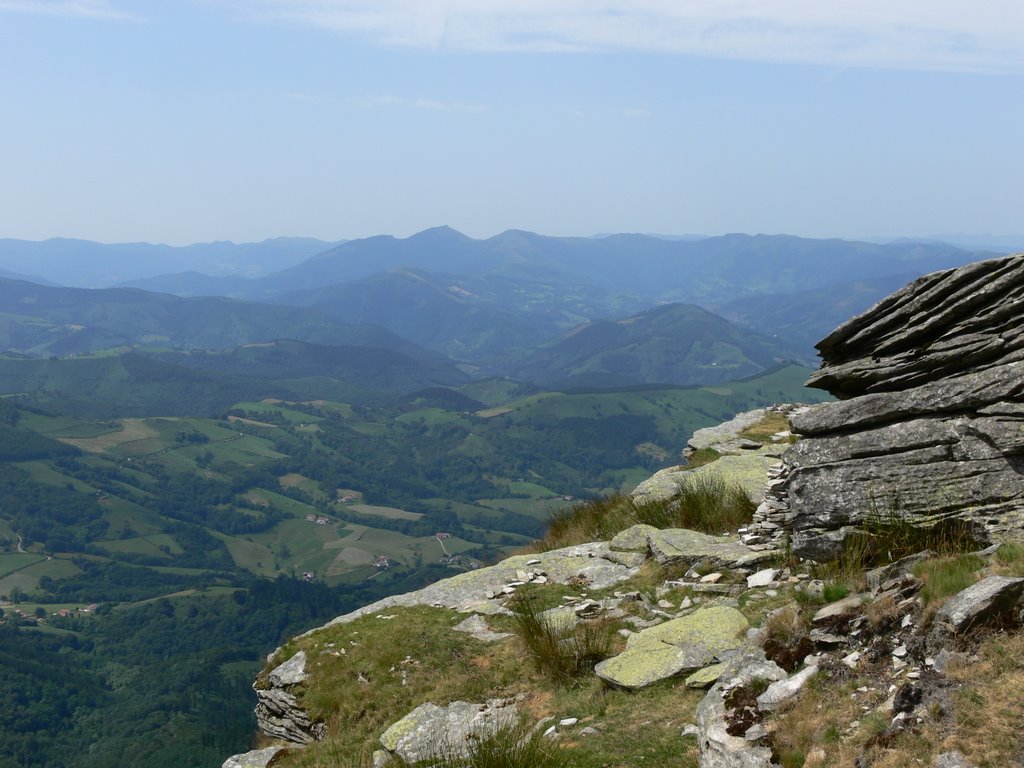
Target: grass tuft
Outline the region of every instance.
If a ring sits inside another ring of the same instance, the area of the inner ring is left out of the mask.
[[[577,623],[561,625],[546,620],[542,613],[537,597],[528,590],[519,590],[507,604],[513,613],[514,629],[538,671],[557,683],[565,685],[591,673],[595,665],[610,655],[612,644],[612,628],[604,621],[581,621]]]
[[[926,608],[958,593],[978,580],[978,572],[985,564],[982,558],[976,555],[961,555],[957,556],[934,558],[919,562],[914,570],[915,575],[924,581],[920,594]]]
[[[756,507],[741,486],[725,482],[719,475],[705,472],[688,475],[673,498],[662,501],[635,502],[628,495],[620,494],[581,502],[557,513],[550,519],[545,537],[530,547],[534,551],[545,551],[595,541],[607,540],[638,522],[660,528],[685,528],[715,534],[733,531],[750,522]]]

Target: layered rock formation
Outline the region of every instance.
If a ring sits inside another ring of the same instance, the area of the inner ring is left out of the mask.
[[[821,560],[836,554],[847,536],[881,519],[902,519],[920,527],[958,520],[981,542],[1021,536],[1024,527],[1024,253],[924,276],[836,329],[817,346],[824,361],[808,385],[828,390],[841,400],[791,415],[792,428],[803,438],[786,453],[758,515],[762,535],[779,537],[787,530],[795,554]]]

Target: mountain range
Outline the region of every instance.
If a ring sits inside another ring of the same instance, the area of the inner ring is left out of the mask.
[[[382,349],[425,363],[444,364],[474,376],[506,376],[558,387],[651,384],[708,384],[757,372],[787,359],[813,364],[813,344],[841,320],[863,309],[915,276],[990,256],[935,242],[874,243],[762,235],[674,239],[624,233],[597,238],[553,237],[513,230],[479,241],[447,227],[436,227],[403,239],[380,236],[332,244],[310,239],[284,238],[252,244],[213,243],[182,248],[143,244],[104,245],[82,241],[0,241],[0,268],[15,274],[98,283],[131,273],[131,287],[61,288],[0,277],[0,345],[9,353],[33,356],[80,354],[130,348],[144,353],[195,350],[227,351],[256,343],[287,340],[330,347]],[[159,274],[172,263],[186,269]],[[429,384],[434,373],[411,378]],[[194,365],[201,356],[172,363]]]

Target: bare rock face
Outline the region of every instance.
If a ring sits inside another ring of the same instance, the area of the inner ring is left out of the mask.
[[[255,712],[260,730],[269,737],[297,744],[307,744],[323,738],[324,727],[322,723],[313,723],[299,702],[294,689],[306,680],[307,674],[305,670],[306,654],[302,650],[270,672],[265,686],[254,685],[258,700]]]
[[[757,516],[767,536],[788,530],[795,554],[820,560],[833,556],[850,533],[862,529],[868,519],[897,517],[927,528],[945,521],[961,521],[980,542],[1019,537],[1024,529],[1024,322],[1024,253],[923,276],[837,329],[817,345],[824,362],[808,385],[828,390],[841,400],[819,405],[791,416],[791,425],[803,438],[787,452]]]

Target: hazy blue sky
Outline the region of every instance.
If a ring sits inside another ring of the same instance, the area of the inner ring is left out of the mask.
[[[1010,0],[636,0],[0,0],[0,236],[40,239],[53,236],[180,243],[214,239],[255,240],[284,234],[337,239],[387,233],[403,235],[444,223],[479,238],[515,227],[557,235],[621,231],[673,233],[782,232],[812,236],[920,235],[943,232],[1018,233],[1024,230],[1024,1]]]

